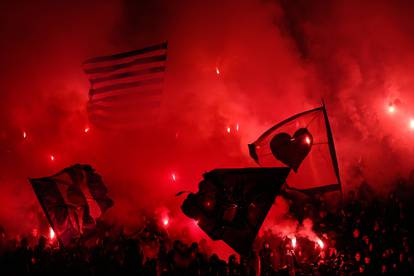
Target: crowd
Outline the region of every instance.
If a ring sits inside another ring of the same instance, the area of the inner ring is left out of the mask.
[[[12,239],[7,236],[4,230],[0,230],[0,275],[46,275],[50,274],[63,275],[244,275],[256,275],[260,270],[260,275],[354,275],[358,274],[373,275],[408,275],[414,272],[414,264],[412,248],[413,234],[412,194],[403,189],[399,189],[389,194],[387,198],[374,197],[366,183],[356,192],[350,192],[339,210],[332,212],[328,211],[322,198],[314,198],[303,206],[301,219],[310,218],[314,224],[314,232],[318,234],[323,244],[318,244],[305,237],[298,237],[293,241],[292,237],[282,237],[273,233],[269,228],[258,238],[256,248],[251,256],[231,255],[227,260],[223,260],[209,250],[203,240],[198,243],[186,244],[179,240],[174,240],[150,219],[136,234],[125,235],[122,231],[115,234],[107,232],[89,244],[80,241],[76,244],[64,248],[42,236],[35,240],[30,238]],[[153,254],[147,254],[145,247],[154,248]]]
[[[282,271],[287,269],[291,273],[303,275],[411,275],[414,271],[414,256],[412,251],[414,215],[411,211],[414,203],[412,202],[413,192],[402,182],[396,191],[389,193],[387,198],[376,197],[373,192],[365,182],[361,187],[358,192],[350,191],[341,208],[336,212],[329,212],[323,200],[317,200],[302,206],[302,219],[311,218],[313,222],[313,231],[321,236],[322,247],[306,238],[296,238],[295,243],[288,237],[274,236],[269,229],[260,241],[263,246],[259,252],[261,260],[261,275],[274,275],[275,271]]]

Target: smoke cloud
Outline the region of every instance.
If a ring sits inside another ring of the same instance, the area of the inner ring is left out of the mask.
[[[107,215],[109,220],[133,226],[140,222],[142,209],[167,208],[170,226],[179,225],[193,231],[196,227],[179,212],[182,199],[173,196],[180,190],[195,190],[203,172],[219,167],[256,166],[248,156],[247,145],[275,123],[301,111],[319,106],[323,97],[326,103],[333,130],[344,188],[349,190],[365,180],[381,192],[389,189],[389,184],[398,177],[406,177],[412,168],[414,131],[409,128],[414,98],[414,82],[410,71],[414,64],[412,11],[414,4],[408,1],[310,1],[298,0],[262,1],[256,0],[234,1],[124,1],[74,1],[64,4],[53,1],[0,3],[0,30],[4,37],[0,49],[0,59],[3,69],[0,78],[0,202],[0,224],[12,233],[27,232],[45,222],[27,178],[50,175],[74,163],[88,163],[95,167],[105,181],[116,204]],[[140,131],[114,132],[100,129],[89,123],[87,118],[88,82],[80,66],[86,58],[139,48],[165,40],[169,42],[168,57],[161,125]],[[397,110],[391,114],[387,109],[391,103]]]

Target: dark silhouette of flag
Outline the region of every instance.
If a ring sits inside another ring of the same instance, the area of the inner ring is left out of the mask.
[[[147,47],[142,49],[112,55],[93,58],[86,60],[83,65],[85,73],[88,74],[91,86],[89,93],[89,100],[87,108],[90,121],[99,127],[117,129],[132,129],[155,124],[158,119],[162,96],[162,88],[166,66],[165,65],[167,58],[167,42]]]
[[[292,169],[286,181],[288,188],[308,194],[312,194],[320,192],[341,191],[338,164],[335,151],[334,143],[326,111],[325,106],[320,107],[297,114],[277,124],[268,130],[263,134],[253,143],[249,145],[250,156],[261,166],[284,166]]]
[[[73,239],[78,238],[94,229],[97,221],[104,212],[113,205],[112,201],[107,195],[107,189],[99,175],[94,170],[91,166],[76,164],[61,171],[53,176],[40,178],[33,178],[29,179],[36,195],[50,224],[57,236],[60,242],[64,245],[68,245]]]
[[[197,221],[199,227],[209,235],[214,240],[222,240],[240,254],[247,255],[251,252],[252,245],[261,226],[268,212],[281,188],[289,172],[290,168],[244,168],[240,169],[217,169],[204,174],[204,180],[200,182],[198,193],[190,193],[184,202],[181,208],[185,215]]]

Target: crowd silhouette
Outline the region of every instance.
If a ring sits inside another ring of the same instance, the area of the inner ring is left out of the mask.
[[[362,184],[358,190],[349,192],[340,209],[335,212],[328,211],[323,200],[319,198],[305,204],[300,219],[310,218],[313,222],[314,232],[319,234],[324,245],[322,249],[312,241],[304,237],[298,237],[294,245],[291,238],[274,234],[271,229],[265,229],[263,233],[256,241],[255,251],[249,256],[232,255],[226,260],[221,259],[214,252],[214,248],[207,248],[205,240],[188,244],[172,238],[152,220],[147,220],[135,234],[127,235],[120,231],[116,234],[105,231],[99,238],[95,238],[92,244],[79,241],[68,247],[59,247],[57,242],[51,243],[48,238],[41,236],[35,239],[29,236],[19,240],[7,236],[6,230],[1,229],[0,256],[1,275],[45,275],[49,274],[64,275],[254,275],[327,275],[408,275],[414,272],[413,248],[413,229],[412,194],[409,183],[401,179],[393,192],[384,197],[376,196],[366,183]],[[143,251],[144,246],[150,246],[154,251],[150,256]]]

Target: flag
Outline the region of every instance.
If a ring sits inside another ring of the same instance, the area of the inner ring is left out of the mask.
[[[247,255],[251,252],[253,242],[265,218],[289,172],[289,168],[243,168],[241,169],[217,169],[204,174],[204,180],[199,183],[199,191],[196,193],[190,193],[181,206],[183,213],[187,216],[195,220],[201,229],[205,232],[214,240],[222,240],[240,254]]]
[[[53,176],[40,178],[30,178],[29,180],[48,220],[59,240],[64,245],[68,245],[74,239],[93,230],[97,221],[105,211],[113,205],[112,201],[107,195],[107,189],[99,175],[94,170],[91,166],[76,164],[61,171]]]
[[[86,60],[83,64],[84,71],[88,76],[91,86],[89,92],[89,101],[87,107],[89,118],[91,122],[99,127],[114,129],[132,129],[154,124],[158,119],[159,112],[162,96],[162,89],[167,57],[167,42],[132,51],[105,56],[96,57]]]
[[[308,194],[320,192],[337,191],[341,191],[341,187],[338,167],[333,138],[326,111],[325,106],[320,107],[297,114],[277,124],[265,132],[253,143],[249,145],[249,151],[252,158],[261,166],[284,166],[292,169],[286,181],[288,188]]]

